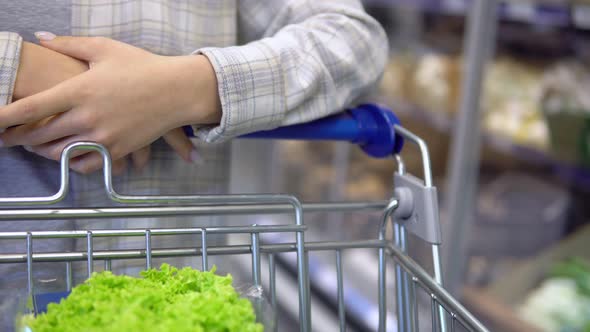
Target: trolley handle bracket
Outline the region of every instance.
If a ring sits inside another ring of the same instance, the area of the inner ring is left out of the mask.
[[[423,181],[410,174],[401,175],[397,172],[394,177],[394,197],[398,200],[399,204],[393,215],[398,223],[417,236],[426,241],[433,244],[440,244],[442,239],[439,215],[437,193],[436,187],[429,187],[425,186]]]

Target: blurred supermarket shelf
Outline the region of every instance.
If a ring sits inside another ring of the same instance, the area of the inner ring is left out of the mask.
[[[590,35],[590,1],[535,0],[417,0],[363,0],[367,8],[383,21],[390,37],[391,59],[382,81],[379,101],[394,109],[406,127],[421,134],[429,144],[437,183],[441,192],[441,220],[447,224],[443,260],[447,262],[445,285],[458,295],[464,285],[463,300],[493,331],[538,331],[518,315],[522,302],[536,289],[557,256],[587,256],[588,233],[580,237],[577,245],[559,254],[549,248],[562,246],[561,239],[588,223],[587,197],[590,192],[590,100],[587,93],[590,83],[590,71],[588,39]],[[565,196],[568,202],[549,208],[547,202],[559,202]],[[541,250],[552,250],[541,259],[535,259]],[[493,57],[482,51],[492,47]],[[497,8],[498,23],[495,19],[493,8]]]
[[[564,27],[571,27],[581,29],[590,29],[590,2],[586,1],[533,0],[513,0],[501,2],[498,8],[499,17],[503,20],[521,22],[543,26]],[[466,15],[473,0],[363,0],[366,5],[378,6],[409,5],[426,12],[445,15]]]
[[[590,107],[590,101],[586,92],[590,84],[590,67],[580,60],[542,60],[500,54],[488,64],[482,94],[482,140],[484,147],[509,159],[548,169],[567,183],[571,183],[583,189],[590,189],[590,143]],[[452,133],[459,106],[464,63],[460,56],[431,52],[423,54],[412,52],[400,52],[392,55],[381,84],[377,98],[385,104],[391,106],[399,113],[407,118],[447,136]]]
[[[509,138],[494,134],[484,130],[482,137],[483,144],[494,151],[518,160],[538,166],[551,168],[557,177],[576,186],[583,188],[590,188],[590,168],[572,164],[554,157],[549,151],[544,151],[538,148],[516,143]],[[454,121],[453,116],[447,113],[427,110],[423,108],[409,103],[405,103],[393,100],[393,98],[385,96],[378,96],[379,101],[390,106],[403,117],[409,117],[437,131],[450,135],[452,131]]]

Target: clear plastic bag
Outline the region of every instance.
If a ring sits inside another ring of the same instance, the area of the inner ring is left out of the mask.
[[[265,295],[263,288],[261,286],[245,285],[240,286],[236,287],[236,291],[243,297],[248,299],[252,304],[256,314],[257,322],[263,325],[265,331],[274,331],[275,326],[274,325],[276,321],[275,317],[276,313],[273,309],[271,304],[268,299]]]

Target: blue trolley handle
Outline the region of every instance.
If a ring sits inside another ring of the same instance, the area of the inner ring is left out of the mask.
[[[394,125],[401,123],[392,111],[384,107],[373,104],[364,104],[355,108],[349,109],[339,114],[306,123],[277,128],[272,130],[256,132],[242,136],[244,138],[307,140],[349,141],[360,146],[365,153],[376,158],[384,158],[400,152],[403,146],[403,137],[395,133]],[[185,132],[190,136],[195,136],[191,127],[185,127]]]

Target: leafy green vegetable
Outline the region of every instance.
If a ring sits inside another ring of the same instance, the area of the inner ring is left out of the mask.
[[[153,269],[141,272],[142,278],[114,275],[110,272],[95,273],[84,283],[74,288],[69,296],[58,304],[50,304],[46,313],[33,318],[26,318],[25,324],[35,332],[56,331],[66,332],[81,331],[94,332],[119,331],[164,332],[168,331],[263,332],[263,326],[256,322],[256,317],[251,303],[246,299],[240,297],[233,287],[231,275],[219,276],[215,274],[215,268],[207,272],[202,272],[189,268],[178,269],[164,263],[159,270]]]
[[[580,293],[585,296],[590,297],[590,263],[579,257],[574,257],[567,260],[558,263],[552,268],[551,274],[553,277],[557,277],[566,278],[574,280],[577,286]]]

